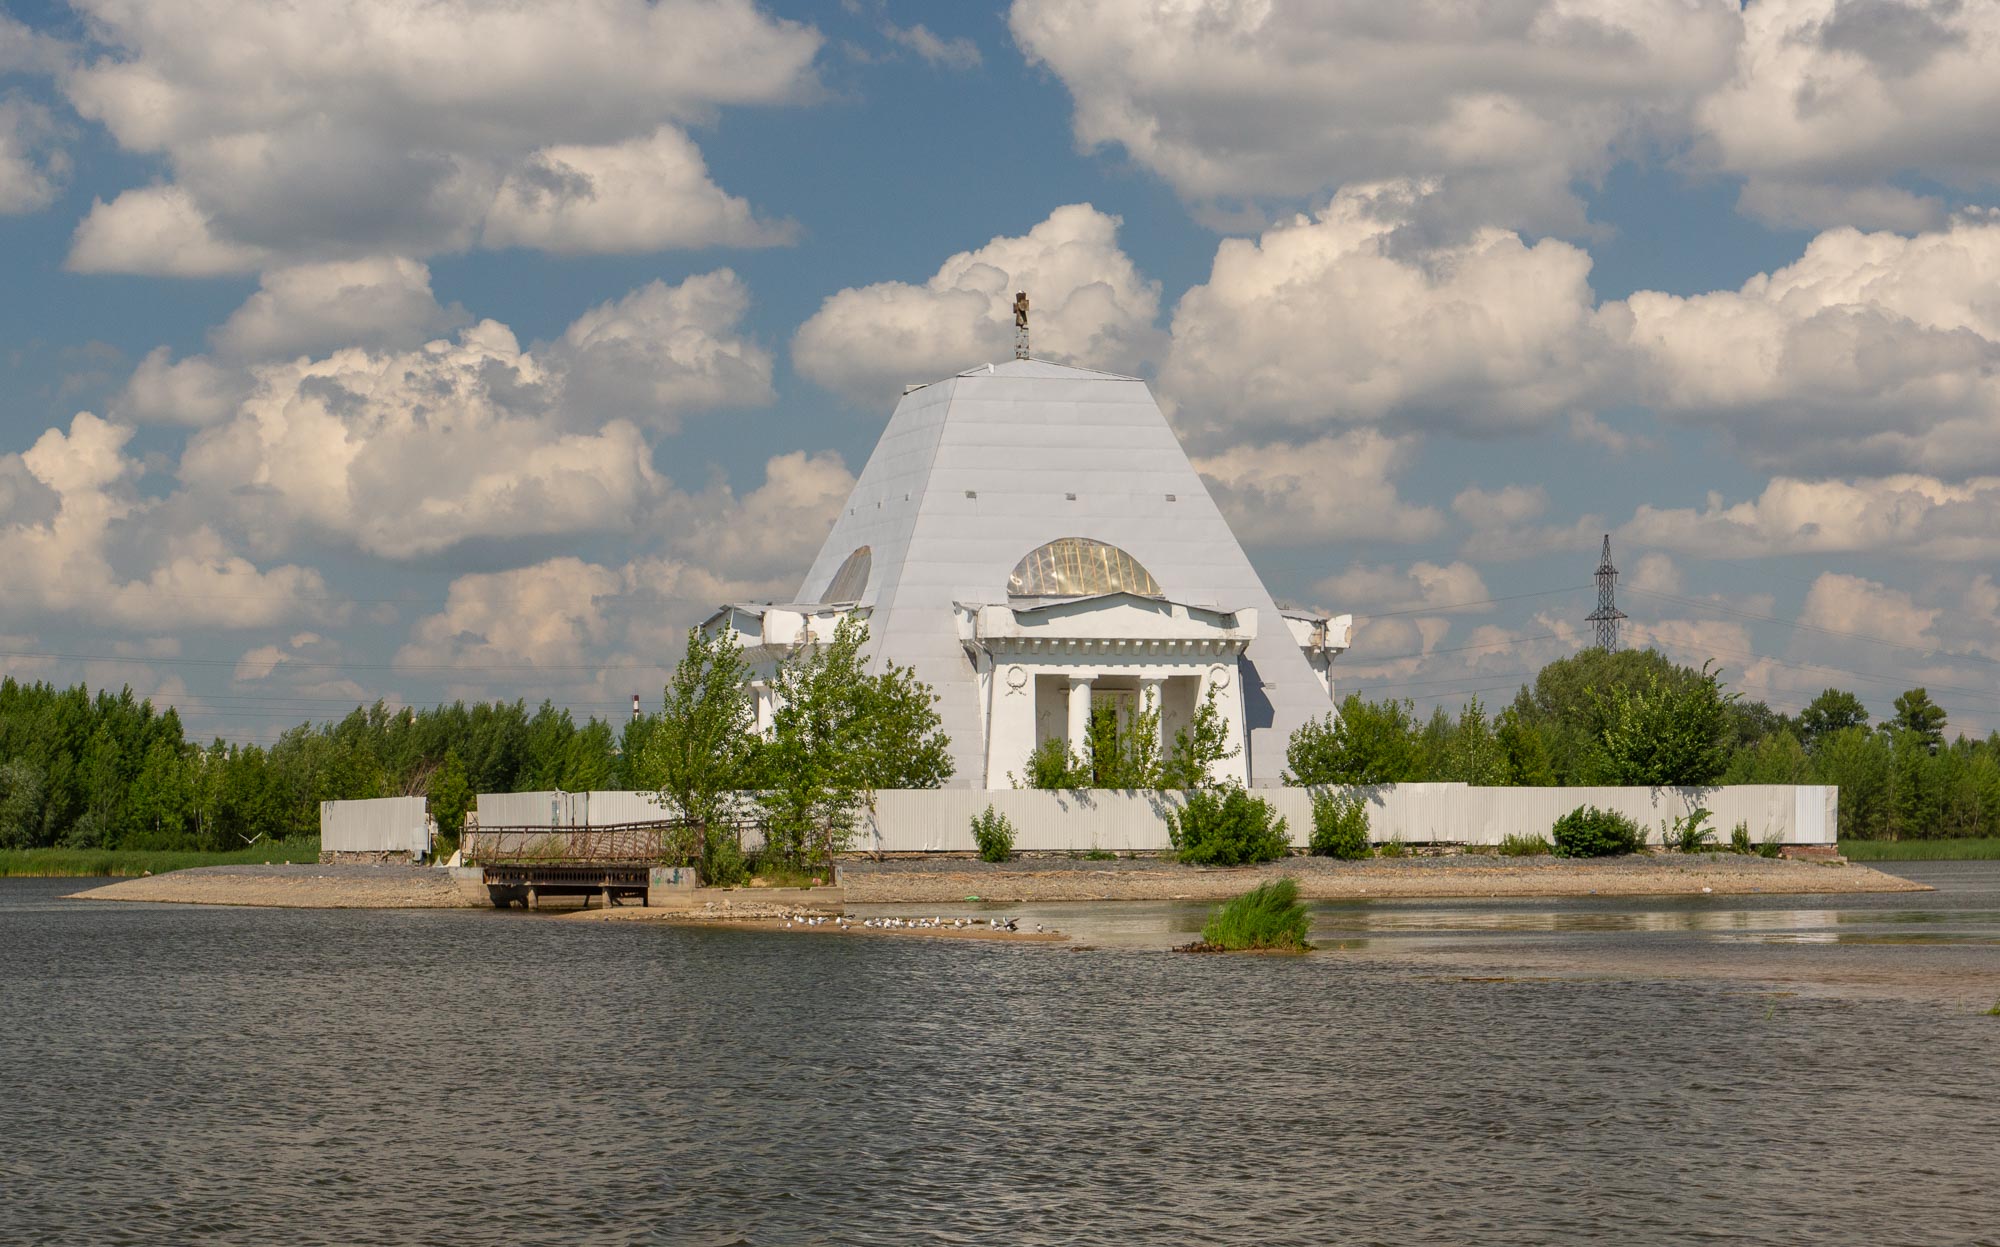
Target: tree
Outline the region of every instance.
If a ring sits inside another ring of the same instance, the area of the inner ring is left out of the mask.
[[[1287,783],[1306,786],[1333,785],[1366,785],[1415,781],[1421,776],[1422,756],[1410,701],[1369,703],[1352,694],[1341,704],[1338,714],[1309,721],[1294,733],[1287,747]]]
[[[729,628],[712,635],[691,628],[684,653],[664,691],[661,715],[645,739],[638,758],[627,765],[636,786],[655,789],[685,822],[690,832],[684,850],[711,883],[735,871],[735,831],[727,825],[735,791],[752,783],[755,716],[747,683],[748,671],[736,632]]]
[[[1438,779],[1478,786],[1504,785],[1508,782],[1509,770],[1507,755],[1489,723],[1481,702],[1475,696],[1464,707],[1446,742]]]
[[[1172,752],[1160,765],[1159,786],[1165,788],[1190,789],[1209,786],[1217,782],[1214,772],[1215,766],[1241,752],[1228,746],[1227,724],[1218,703],[1219,689],[1212,685],[1187,726],[1176,731]]]
[[[1111,789],[1144,789],[1160,787],[1159,712],[1143,706],[1133,709],[1123,721],[1115,704],[1105,699],[1092,705],[1085,736],[1084,767],[1091,787]]]
[[[1809,703],[1798,717],[1799,740],[1808,753],[1815,752],[1822,740],[1835,733],[1851,727],[1866,727],[1870,716],[1858,697],[1844,690],[1827,688]]]
[[[1557,782],[1544,730],[1520,711],[1520,706],[1510,706],[1501,713],[1495,734],[1505,759],[1507,777],[1505,783],[1516,786],[1554,786]]]
[[[865,674],[861,652],[868,636],[866,625],[851,615],[840,619],[829,642],[804,645],[780,663],[773,677],[774,709],[770,734],[757,751],[768,847],[789,864],[803,867],[823,861],[846,848],[865,794],[876,788],[914,784],[934,786],[950,776],[949,743],[934,707],[936,695],[908,669],[891,664],[879,676]]]
[[[1813,774],[1817,782],[1838,787],[1838,835],[1843,838],[1887,838],[1893,829],[1890,801],[1890,752],[1886,738],[1859,726],[1850,726],[1822,737],[1813,756]]]
[[[448,747],[443,759],[431,777],[428,796],[429,808],[436,821],[442,849],[459,844],[467,815],[475,805],[476,797],[465,768],[455,748]]]
[[[1717,676],[1705,666],[1698,680],[1691,683],[1666,681],[1650,674],[1643,689],[1614,687],[1608,695],[1599,695],[1601,727],[1592,745],[1586,769],[1595,782],[1616,785],[1676,786],[1708,786],[1719,780],[1729,763],[1731,739],[1729,699],[1721,693]]]
[[[1765,737],[1750,748],[1735,750],[1723,778],[1725,784],[1767,784],[1790,785],[1810,782],[1811,761],[1796,737],[1789,731],[1781,731]]]
[[[1619,691],[1634,693],[1656,682],[1675,689],[1697,679],[1697,672],[1678,666],[1653,649],[1610,651],[1592,648],[1547,664],[1537,675],[1531,688],[1524,688],[1513,703],[1525,722],[1540,728],[1557,784],[1592,783],[1589,773],[1596,744],[1602,734],[1608,697]]]
[[[1889,726],[1911,733],[1920,738],[1929,752],[1935,753],[1943,743],[1947,718],[1945,710],[1931,701],[1925,688],[1918,687],[1907,691],[1897,697],[1894,704],[1894,714],[1888,722]]]

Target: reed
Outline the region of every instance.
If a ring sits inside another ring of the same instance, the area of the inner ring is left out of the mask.
[[[1201,933],[1205,944],[1226,950],[1307,950],[1310,914],[1298,899],[1298,882],[1287,877],[1264,884],[1230,901],[1212,912]]]
[[[317,862],[320,848],[318,839],[306,841],[265,842],[242,849],[224,852],[191,851],[42,848],[0,850],[0,877],[116,877],[166,873],[177,870],[216,865]]]
[[[1838,846],[1842,855],[1854,861],[2000,860],[2000,837],[1916,840],[1868,840],[1840,839]]]

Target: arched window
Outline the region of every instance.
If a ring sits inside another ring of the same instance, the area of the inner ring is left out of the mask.
[[[1010,574],[1008,592],[1014,596],[1045,597],[1087,596],[1120,591],[1146,596],[1162,596],[1162,589],[1147,570],[1128,553],[1114,546],[1088,538],[1066,537],[1045,544],[1026,555]]]
[[[845,603],[858,602],[867,587],[872,567],[872,555],[870,546],[865,545],[856,549],[843,561],[819,599],[823,603]]]

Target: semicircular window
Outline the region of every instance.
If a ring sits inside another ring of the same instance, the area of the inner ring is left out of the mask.
[[[1127,592],[1144,596],[1162,597],[1162,589],[1147,570],[1128,553],[1115,546],[1087,538],[1065,537],[1045,544],[1027,554],[1011,572],[1007,591],[1013,596],[1044,597],[1089,596],[1114,592]]]
[[[858,602],[867,586],[872,566],[872,552],[869,546],[864,545],[856,549],[843,561],[820,598],[821,603]]]

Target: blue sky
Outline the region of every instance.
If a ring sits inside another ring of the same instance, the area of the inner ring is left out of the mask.
[[[1425,704],[1504,699],[1524,674],[1583,643],[1599,534],[1612,532],[1635,636],[1787,710],[1838,684],[1883,710],[1900,688],[1925,683],[1966,730],[2000,728],[2000,299],[2000,138],[1963,122],[2000,103],[2000,3],[1824,0],[1497,3],[1468,19],[1376,5],[1031,1],[986,5],[600,0],[526,6],[381,0],[294,8],[217,0],[174,17],[118,0],[0,6],[0,377],[1,663],[16,676],[131,686],[182,708],[197,730],[254,740],[360,700],[522,696],[615,716],[635,689],[652,701],[685,627],[726,597],[790,595],[893,404],[900,384],[1006,355],[1010,290],[1032,287],[1039,354],[1147,376],[1278,597],[1362,617],[1343,686]]]

